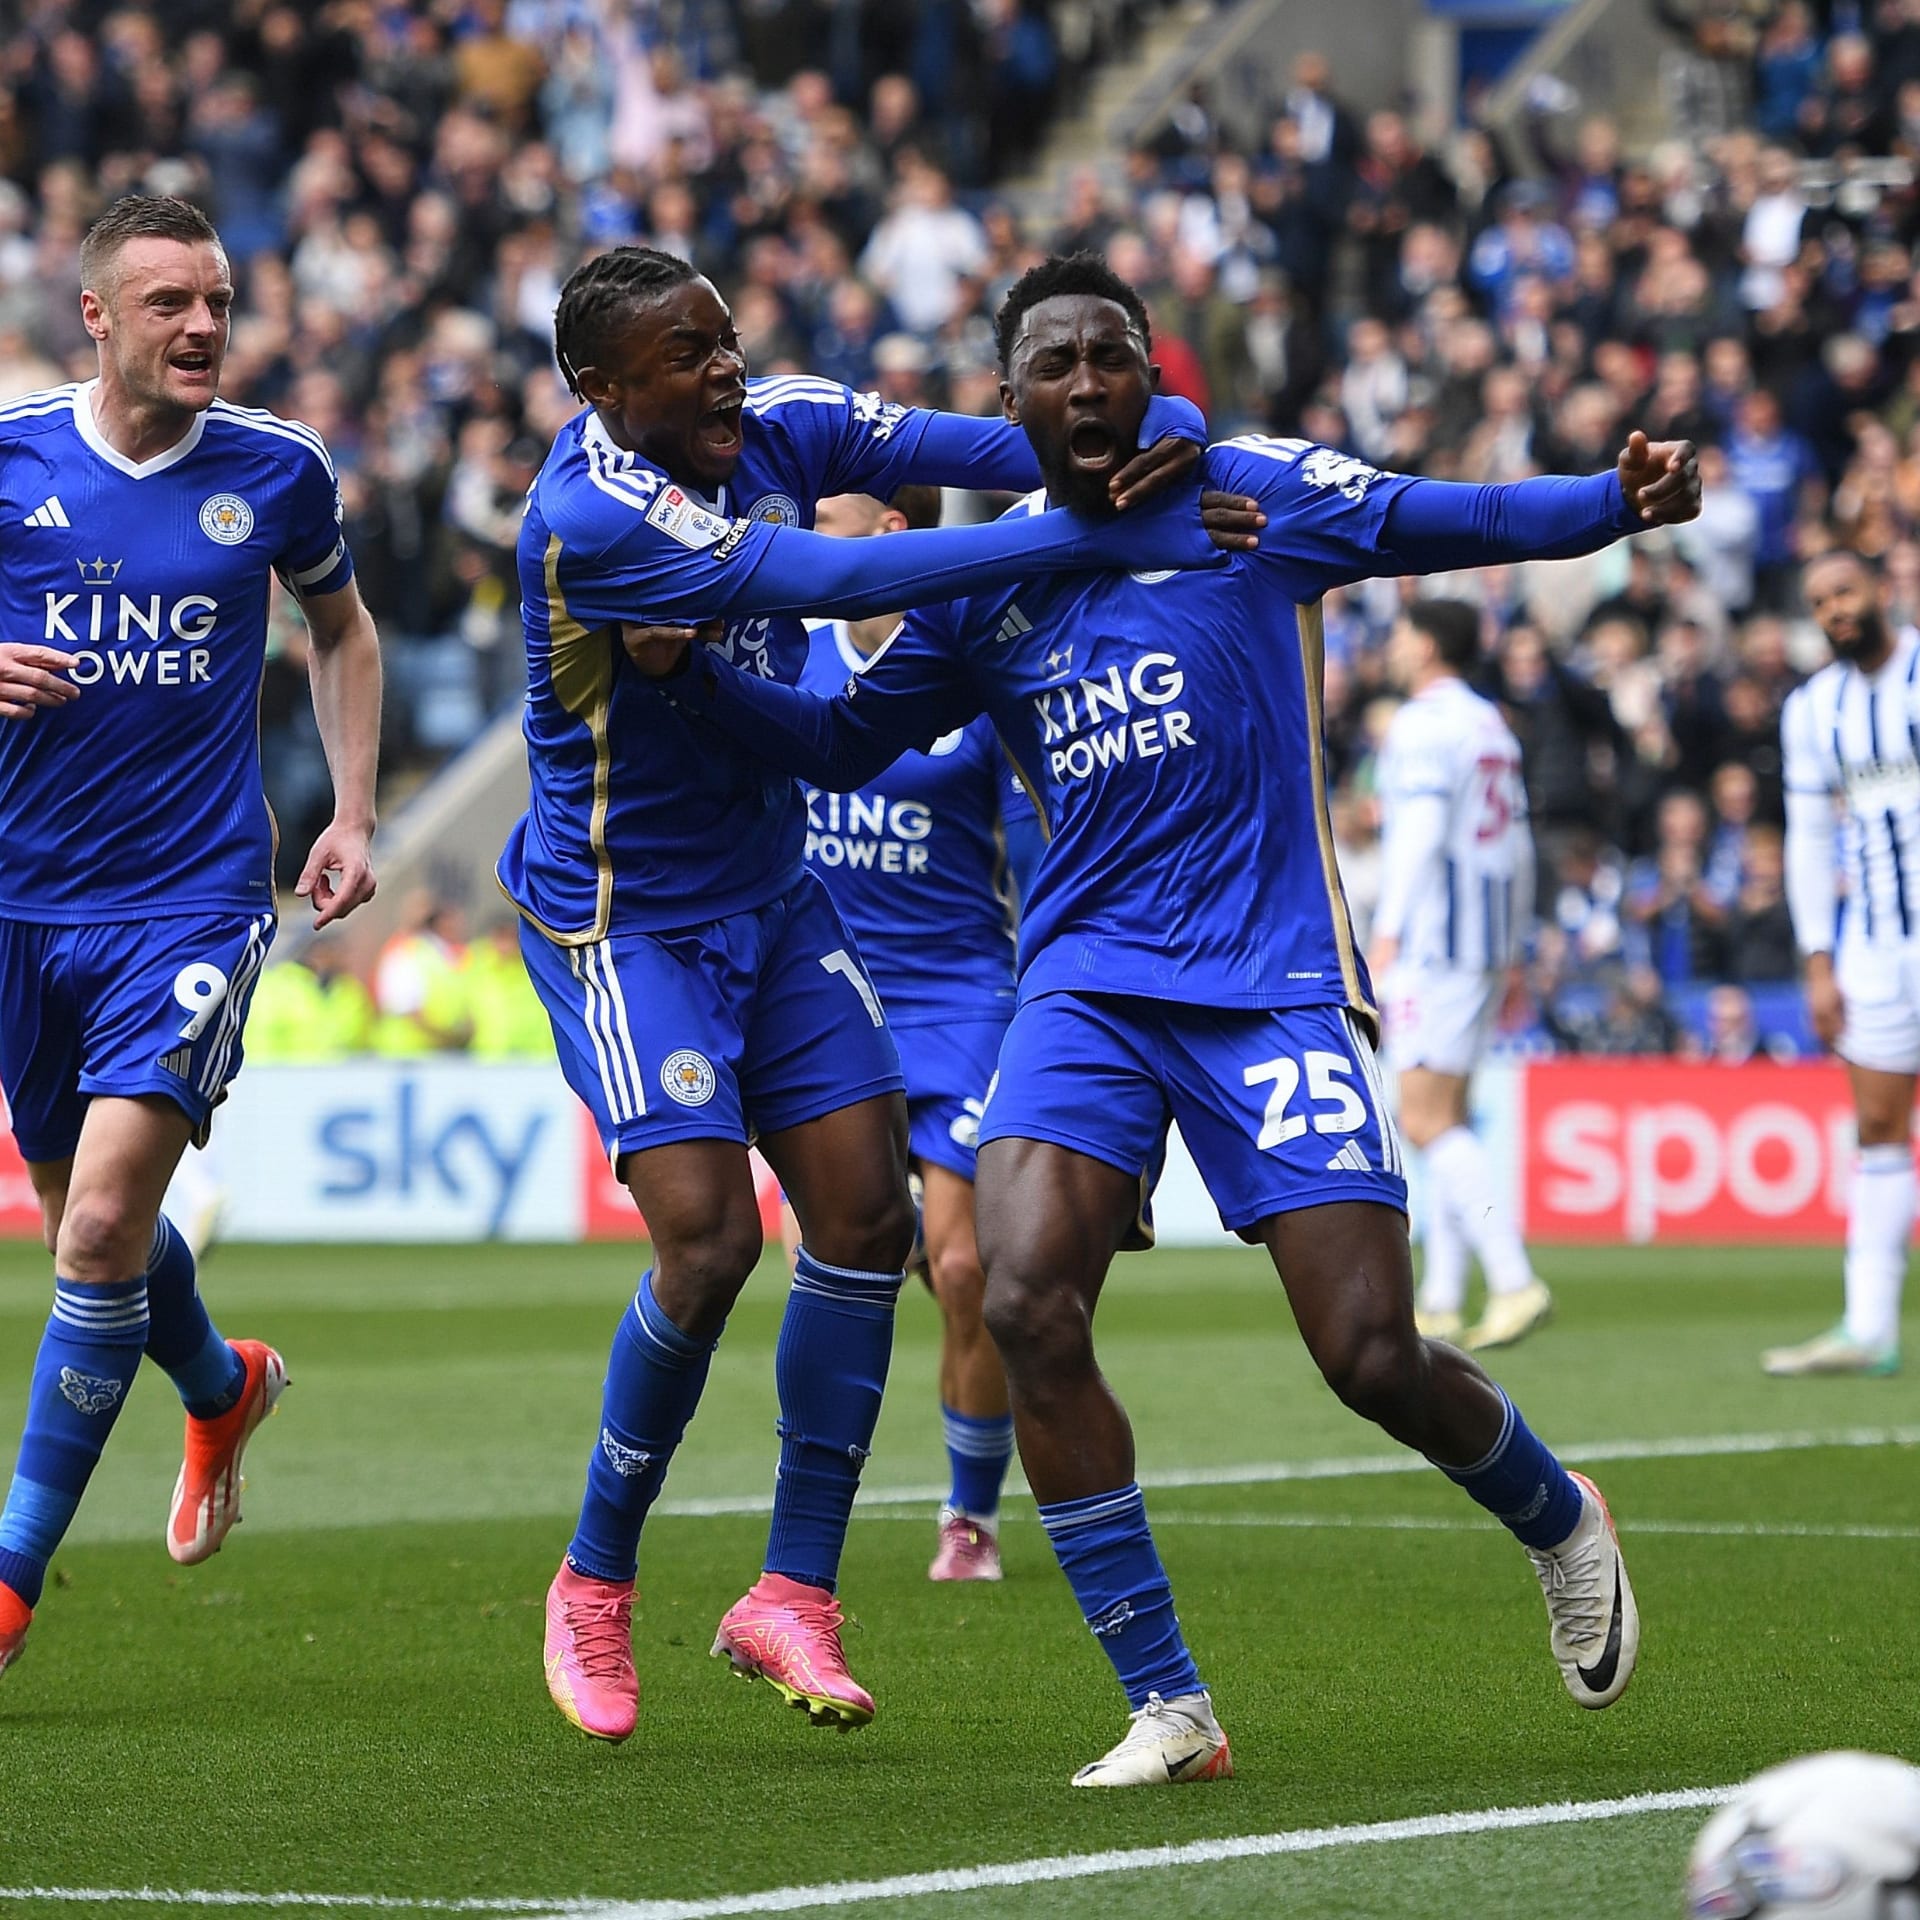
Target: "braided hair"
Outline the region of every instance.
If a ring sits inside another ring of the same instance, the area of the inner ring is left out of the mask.
[[[995,339],[1002,370],[1008,370],[1022,320],[1030,309],[1053,297],[1083,295],[1112,301],[1126,312],[1131,328],[1139,334],[1142,344],[1151,352],[1151,333],[1145,307],[1137,291],[1109,267],[1105,258],[1095,251],[1083,250],[1067,256],[1053,256],[1029,269],[1010,288],[995,318]]]
[[[674,255],[646,247],[619,246],[584,263],[570,275],[562,289],[555,316],[555,350],[558,364],[572,394],[583,399],[577,369],[601,363],[611,346],[618,326],[630,310],[698,277],[695,267]]]

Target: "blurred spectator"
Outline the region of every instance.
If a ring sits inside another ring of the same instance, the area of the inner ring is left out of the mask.
[[[1580,1003],[1567,1008],[1548,1002],[1542,1006],[1542,1023],[1558,1045],[1568,1052],[1600,1056],[1664,1056],[1677,1051],[1682,1030],[1664,1000],[1664,982],[1650,966],[1638,965],[1613,971],[1602,1003],[1596,1008]]]
[[[1765,29],[1756,57],[1754,117],[1759,129],[1770,138],[1783,139],[1795,133],[1799,125],[1802,109],[1814,92],[1820,68],[1820,49],[1810,9],[1803,0],[1785,0]]]
[[[519,922],[514,919],[497,919],[467,948],[464,963],[466,1000],[470,1019],[470,1052],[474,1058],[492,1060],[551,1060],[555,1054],[550,1023],[527,974],[519,942]]]
[[[458,905],[422,889],[409,900],[399,929],[382,949],[374,972],[373,991],[377,1015],[374,1034],[374,1050],[390,1057],[408,1057],[464,1049],[472,1037],[473,1023],[465,976],[465,915]]]
[[[1739,400],[1738,423],[1726,442],[1727,462],[1730,481],[1752,501],[1759,527],[1754,548],[1756,597],[1761,605],[1776,610],[1790,603],[1799,560],[1794,549],[1793,530],[1807,492],[1818,485],[1819,465],[1805,439],[1783,425],[1779,401],[1767,388],[1755,388]]]
[[[876,228],[862,256],[860,268],[877,290],[889,299],[904,324],[918,333],[933,334],[951,317],[963,277],[980,272],[988,259],[986,236],[978,220],[953,204],[949,179],[937,166],[917,161],[905,167],[891,210]]]
[[[1797,977],[1798,956],[1785,896],[1783,836],[1777,826],[1754,825],[1746,832],[1740,884],[1724,930],[1725,972],[1733,980],[1750,983],[1791,981]]]
[[[1300,158],[1309,166],[1324,167],[1343,176],[1349,172],[1359,151],[1359,133],[1353,113],[1333,93],[1331,65],[1322,54],[1310,51],[1299,54],[1292,63],[1291,83],[1282,100],[1282,115],[1298,129]]]
[[[1617,855],[1592,827],[1576,827],[1551,838],[1542,867],[1546,926],[1543,933],[1548,989],[1540,997],[1544,1000],[1565,981],[1598,978],[1620,956],[1625,932],[1621,915],[1626,888],[1625,873]]]
[[[1700,574],[1705,585],[1729,615],[1739,618],[1754,600],[1755,567],[1760,544],[1760,508],[1754,497],[1734,484],[1727,456],[1718,445],[1702,445],[1699,458],[1703,487],[1702,511],[1696,522],[1674,529],[1675,544]],[[1692,432],[1675,436],[1693,438]]]
[[[1569,277],[1574,265],[1573,243],[1565,228],[1547,216],[1553,199],[1549,190],[1532,181],[1516,181],[1500,190],[1497,223],[1486,228],[1473,245],[1468,264],[1469,279],[1498,309],[1507,306],[1523,278],[1535,276],[1552,285]]]
[[[1523,748],[1530,809],[1537,835],[1546,835],[1563,826],[1583,826],[1596,819],[1598,798],[1593,773],[1594,756],[1603,749],[1610,759],[1619,737],[1606,696],[1551,654],[1536,629],[1521,624],[1506,631],[1484,688],[1502,707]]]
[[[299,957],[270,964],[260,975],[248,1013],[245,1043],[249,1059],[257,1063],[320,1064],[349,1059],[370,1050],[375,1013],[370,992],[351,968],[339,938],[324,935],[308,943]]]
[[[1630,871],[1623,913],[1629,934],[1626,949],[1635,967],[1651,968],[1669,988],[1717,974],[1730,901],[1714,889],[1706,869],[1707,812],[1697,793],[1680,789],[1668,795],[1659,808],[1657,843],[1652,856],[1637,862]]]
[[[1749,997],[1738,985],[1715,986],[1706,999],[1706,1030],[1699,1043],[1685,1046],[1687,1055],[1716,1065],[1741,1066],[1760,1056],[1760,1038]]]

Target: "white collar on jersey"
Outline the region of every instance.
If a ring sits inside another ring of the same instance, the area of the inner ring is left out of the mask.
[[[114,448],[101,432],[93,412],[92,399],[99,382],[95,379],[80,384],[74,389],[72,405],[75,427],[84,443],[97,455],[118,471],[134,479],[142,479],[166,470],[183,460],[199,445],[208,417],[207,409],[196,413],[189,428],[179,441],[143,462],[135,462]]]
[[[888,648],[903,626],[906,618],[904,613],[897,617],[892,633],[871,655],[861,653],[851,640],[848,623],[844,619],[834,618],[824,623],[830,633],[839,656],[853,675],[863,674]]]
[[[620,447],[612,438],[597,410],[590,410],[582,435],[583,441],[592,443],[624,470],[630,469],[644,457],[632,450]],[[709,499],[700,487],[681,482],[671,482],[684,493],[706,501],[722,514],[727,514],[727,485],[723,483],[715,496]]]

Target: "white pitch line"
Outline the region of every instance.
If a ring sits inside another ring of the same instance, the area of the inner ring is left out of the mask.
[[[1920,1425],[1760,1433],[1628,1438],[1574,1443],[1555,1449],[1564,1460],[1579,1464],[1667,1459],[1763,1455],[1823,1449],[1867,1449],[1920,1446]],[[1151,1491],[1432,1473],[1426,1460],[1407,1452],[1200,1467],[1139,1475],[1140,1484]],[[661,1500],[655,1512],[683,1517],[755,1516],[771,1511],[770,1494]],[[887,1506],[938,1504],[950,1489],[930,1483],[923,1486],[862,1488],[855,1512]],[[1006,1499],[1031,1499],[1025,1490],[1009,1488]]]
[[[564,1912],[588,1903],[545,1900],[478,1898],[435,1898],[362,1894],[341,1895],[291,1891],[271,1892],[200,1889],[104,1889],[57,1887],[0,1887],[0,1904],[31,1900],[60,1903],[140,1904],[222,1908],[330,1909],[544,1916]]]
[[[225,1908],[323,1908],[577,1916],[579,1920],[723,1920],[913,1898],[1312,1853],[1352,1847],[1599,1822],[1663,1812],[1705,1809],[1723,1804],[1739,1789],[1727,1786],[1646,1793],[1619,1798],[1422,1816],[1394,1821],[1223,1838],[1169,1846],[1056,1856],[862,1881],[842,1881],[688,1900],[613,1901],[572,1898],[547,1901],[413,1898],[401,1896],[200,1890],[0,1887],[0,1901],[128,1903]]]
[[[1155,1513],[1153,1525],[1294,1530],[1336,1530],[1481,1534],[1499,1537],[1484,1521],[1444,1517],[1319,1515],[1215,1514]],[[1626,1540],[1641,1535],[1716,1538],[1859,1540],[1877,1542],[1920,1541],[1920,1527],[1867,1524],[1758,1523],[1660,1520],[1629,1516],[1623,1523]]]

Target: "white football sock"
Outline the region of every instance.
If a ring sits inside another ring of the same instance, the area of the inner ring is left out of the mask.
[[[1916,1184],[1911,1145],[1902,1143],[1860,1149],[1850,1198],[1845,1273],[1845,1325],[1848,1336],[1864,1346],[1897,1344],[1901,1298],[1916,1207]]]
[[[1436,1191],[1444,1195],[1466,1239],[1479,1259],[1491,1293],[1514,1293],[1534,1283],[1535,1276],[1515,1222],[1503,1198],[1483,1143],[1466,1126],[1455,1126],[1427,1148],[1427,1167]]]
[[[1429,1171],[1423,1232],[1423,1269],[1417,1297],[1418,1310],[1425,1314],[1460,1313],[1464,1304],[1467,1275],[1468,1250],[1442,1184]]]

